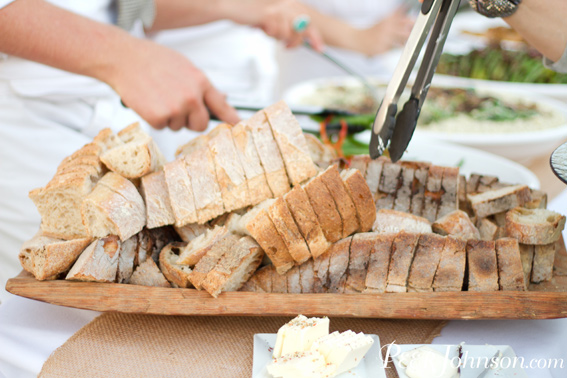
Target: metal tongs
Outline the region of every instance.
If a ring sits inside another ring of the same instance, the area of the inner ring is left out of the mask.
[[[373,126],[369,150],[370,155],[373,159],[379,157],[388,147],[391,160],[395,162],[400,159],[407,147],[414,132],[419,114],[427,94],[432,78],[440,57],[451,23],[459,6],[460,0],[424,0],[417,18],[401,56],[400,60],[388,85],[385,95],[377,112]],[[399,114],[397,103],[406,86],[410,75],[430,31],[431,33],[422,61],[412,88],[410,97]]]

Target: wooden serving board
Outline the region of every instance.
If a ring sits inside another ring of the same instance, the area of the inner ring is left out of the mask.
[[[298,314],[317,316],[414,319],[546,319],[567,317],[567,255],[564,243],[560,240],[555,262],[554,277],[550,282],[530,285],[530,291],[520,292],[507,291],[489,292],[441,292],[419,293],[349,294],[281,294],[271,293],[225,292],[215,299],[206,292],[193,289],[146,287],[134,285],[105,283],[74,282],[62,280],[48,281],[37,281],[30,273],[24,272],[7,281],[6,289],[13,294],[58,305],[91,310],[168,315],[207,315],[294,316]]]

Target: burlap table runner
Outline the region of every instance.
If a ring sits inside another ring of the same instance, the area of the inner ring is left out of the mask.
[[[184,377],[251,377],[253,360],[253,334],[258,333],[275,333],[281,325],[289,321],[290,317],[220,317],[169,316],[105,313],[81,329],[51,355],[44,365],[38,377],[47,378],[113,377],[117,378],[160,377],[169,378]],[[382,345],[394,342],[398,344],[415,344],[430,343],[440,332],[446,322],[419,320],[387,320],[344,318],[331,318],[331,331],[351,329],[355,331],[379,335]],[[391,362],[387,371],[388,377],[398,377]]]

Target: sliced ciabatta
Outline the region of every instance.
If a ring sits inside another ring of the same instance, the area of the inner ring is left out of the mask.
[[[467,197],[475,214],[478,218],[482,218],[494,214],[509,210],[519,206],[522,206],[531,200],[531,196],[530,189],[525,185],[515,185],[492,190],[488,190],[478,194],[469,194]]]
[[[360,227],[355,206],[340,176],[339,170],[336,165],[332,165],[320,174],[320,178],[326,186],[334,201],[337,209],[341,218],[342,226],[342,237],[344,238],[356,232]]]
[[[308,246],[297,225],[286,203],[282,197],[278,197],[267,210],[268,213],[279,235],[285,244],[289,253],[294,260],[296,264],[301,264],[308,260],[311,256]]]
[[[401,231],[396,236],[393,242],[389,267],[388,277],[387,281],[386,292],[407,292],[407,283],[410,267],[413,260],[415,248],[418,242],[420,234],[412,233]]]
[[[371,231],[382,233],[396,233],[402,231],[402,230],[411,233],[432,233],[431,223],[427,219],[407,213],[401,212],[395,210],[381,209],[376,214],[376,218]]]
[[[146,207],[147,222],[146,226],[149,228],[154,228],[174,224],[175,220],[174,214],[172,208],[163,169],[142,177],[140,188]]]
[[[495,243],[494,241],[469,240],[466,246],[468,274],[468,291],[499,291],[498,278],[498,270]]]
[[[112,235],[108,237],[100,239],[96,239],[83,251],[70,270],[66,277],[66,280],[101,282],[115,282],[118,266],[118,262],[121,243],[117,236]]]
[[[240,289],[245,282],[249,279],[259,266],[262,260],[264,252],[256,242],[249,236],[243,237],[222,256],[215,266],[207,275],[205,279],[202,283],[202,287],[215,298],[223,291],[236,291]]]
[[[73,239],[69,241],[42,236],[40,232],[31,239],[25,242],[20,249],[19,258],[21,264],[24,269],[34,275],[37,280],[47,280],[56,279],[58,275],[69,270],[78,257],[91,241],[90,238]]]
[[[471,239],[480,239],[480,233],[468,216],[468,214],[460,210],[456,210],[446,214],[437,219],[432,225],[433,232],[444,236],[449,235],[466,240]]]
[[[364,293],[382,293],[386,290],[390,259],[393,241],[396,235],[395,233],[378,233],[375,237],[374,245],[370,253],[367,273],[365,279],[365,288]]]
[[[186,243],[172,242],[164,247],[160,253],[159,258],[159,268],[169,282],[176,287],[186,288],[190,286],[189,275],[192,270],[188,265],[180,265],[176,263],[182,250],[186,247]]]
[[[506,231],[508,236],[515,238],[522,244],[544,245],[556,242],[560,237],[565,225],[565,216],[550,210],[544,209],[529,209],[518,207],[507,212],[506,217]]]
[[[499,290],[526,291],[526,283],[524,280],[524,273],[519,245],[517,240],[512,238],[502,238],[495,241],[499,278]]]
[[[163,287],[169,288],[172,285],[167,280],[156,264],[153,259],[149,258],[138,266],[137,266],[129,280],[129,284],[146,286]]]

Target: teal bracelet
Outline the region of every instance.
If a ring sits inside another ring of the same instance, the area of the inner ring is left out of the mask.
[[[310,23],[310,18],[309,16],[304,14],[299,14],[293,21],[293,30],[298,33],[300,33],[306,30]]]

